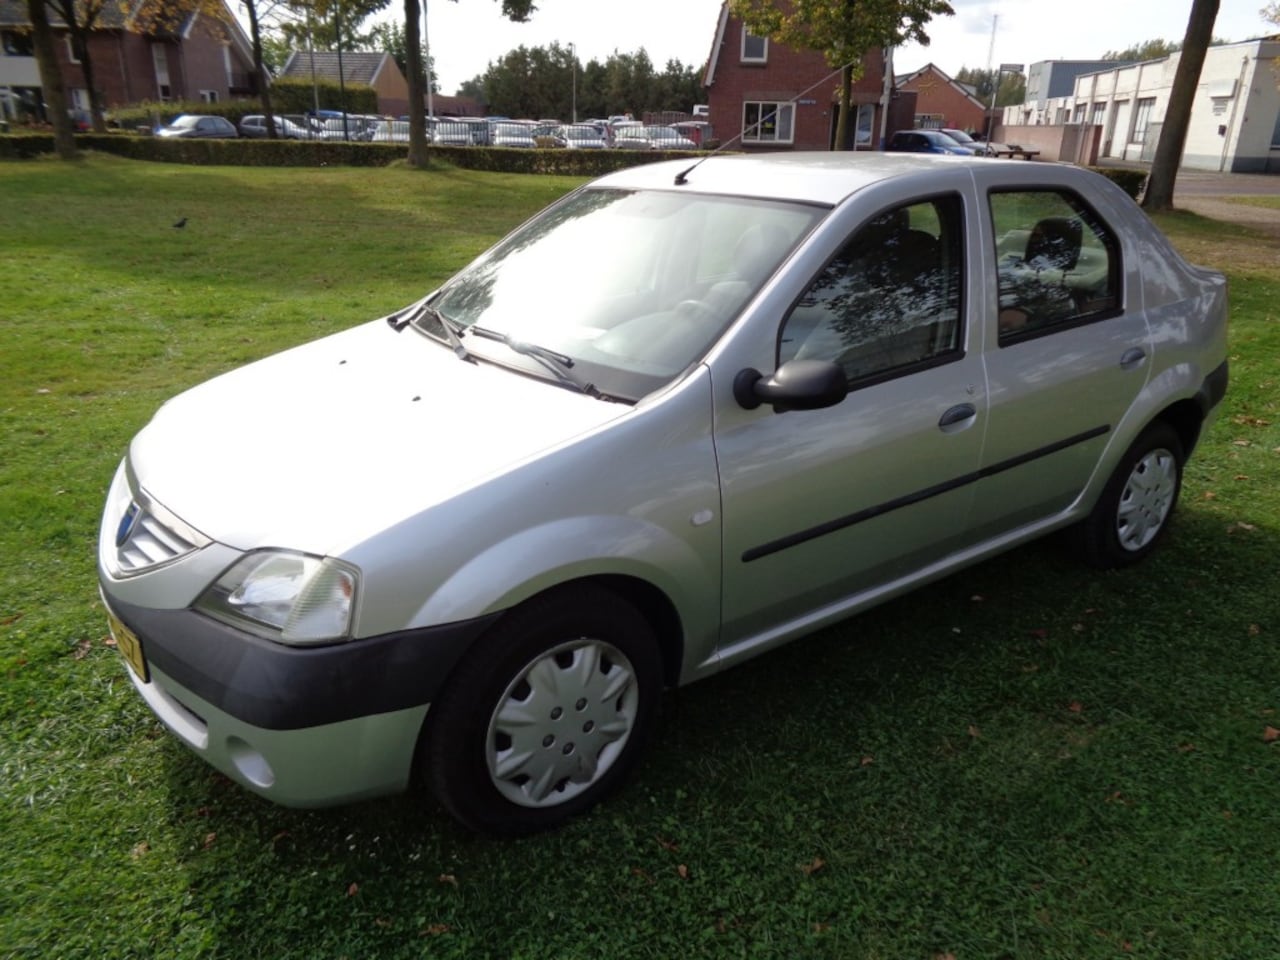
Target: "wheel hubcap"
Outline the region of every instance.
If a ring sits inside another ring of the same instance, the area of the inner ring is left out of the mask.
[[[536,658],[519,671],[500,698],[488,725],[487,760],[492,783],[507,800],[525,807],[548,807],[567,802],[601,779],[621,754],[635,723],[640,695],[632,665],[620,651],[608,643],[584,638],[560,645]]]
[[[1170,450],[1158,449],[1149,452],[1135,464],[1120,498],[1117,516],[1117,533],[1120,545],[1129,552],[1139,550],[1151,543],[1162,527],[1171,509],[1177,486],[1178,465]]]

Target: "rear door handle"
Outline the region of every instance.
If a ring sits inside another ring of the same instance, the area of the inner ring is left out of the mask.
[[[955,428],[976,416],[976,407],[969,403],[963,403],[952,407],[945,411],[938,422],[938,426],[945,432],[954,432],[950,428]]]
[[[1122,369],[1127,370],[1133,369],[1141,365],[1146,357],[1145,350],[1139,347],[1132,347],[1124,352],[1120,360],[1120,365]]]

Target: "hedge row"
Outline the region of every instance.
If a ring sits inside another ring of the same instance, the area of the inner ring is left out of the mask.
[[[1108,178],[1118,185],[1131,197],[1136,201],[1140,196],[1145,185],[1148,174],[1146,170],[1139,169],[1090,167],[1090,170]]]
[[[335,141],[302,141],[239,139],[197,139],[142,137],[123,134],[76,134],[77,147],[141,160],[206,165],[279,166],[384,166],[406,157],[407,145],[399,143],[366,143]],[[431,146],[430,156],[461,168],[510,173],[553,174],[592,177],[623,168],[678,157],[694,158],[690,153],[617,150],[517,149]],[[0,136],[0,158],[29,158],[54,151],[52,134],[22,134]]]

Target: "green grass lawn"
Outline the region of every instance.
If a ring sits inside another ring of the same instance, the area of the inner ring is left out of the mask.
[[[409,796],[313,813],[276,808],[223,779],[164,732],[132,690],[107,636],[94,578],[96,528],[105,488],[128,440],[165,398],[222,370],[406,304],[576,181],[454,171],[193,168],[94,158],[72,168],[50,161],[0,163],[0,334],[0,583],[0,957],[585,958],[709,956],[883,958],[1280,958],[1280,745],[1268,741],[1280,721],[1277,635],[1280,630],[1280,288],[1274,240],[1183,213],[1160,223],[1194,259],[1227,271],[1232,283],[1232,386],[1219,421],[1189,464],[1179,519],[1162,549],[1140,568],[1102,575],[1082,567],[1050,541],[1022,549],[667,698],[655,747],[624,794],[558,833],[510,843],[476,838],[454,827],[430,799]]]

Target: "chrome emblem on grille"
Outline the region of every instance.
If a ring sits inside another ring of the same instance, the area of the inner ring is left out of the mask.
[[[132,533],[141,511],[136,501],[132,501],[122,517],[118,526],[115,539],[116,546],[121,547],[127,542]]]

